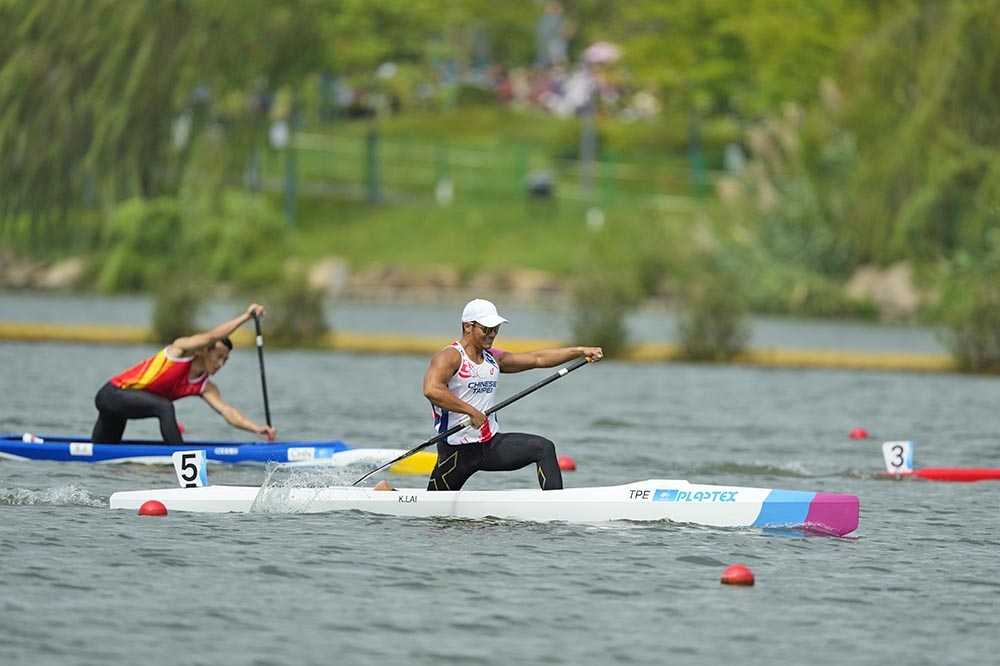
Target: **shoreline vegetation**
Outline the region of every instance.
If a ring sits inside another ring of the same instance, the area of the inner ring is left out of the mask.
[[[651,299],[666,301],[679,314],[677,341],[686,360],[729,363],[757,356],[747,345],[753,315],[933,324],[959,372],[1000,374],[1000,231],[993,202],[1000,187],[995,81],[1000,59],[987,26],[996,25],[1000,4],[974,0],[929,3],[783,2],[781,39],[775,39],[775,9],[766,3],[722,3],[700,12],[678,2],[572,3],[573,39],[562,39],[558,59],[534,40],[540,15],[471,0],[449,3],[389,3],[375,14],[343,3],[309,3],[310,11],[291,11],[282,3],[130,3],[99,0],[69,9],[57,0],[0,4],[12,37],[3,69],[0,178],[0,270],[11,252],[41,265],[11,269],[13,288],[65,284],[94,294],[147,294],[157,299],[151,326],[160,340],[187,329],[203,297],[246,295],[270,303],[275,341],[286,346],[327,346],[322,299],[400,293],[413,300],[462,288],[493,299],[502,293],[535,302],[561,298],[571,303],[573,338],[599,341],[608,357],[632,357],[624,319]],[[607,42],[615,55],[595,56],[590,47]],[[959,77],[973,61],[984,75]],[[217,40],[216,25],[235,27]]]
[[[770,367],[871,370],[878,371],[949,372],[955,371],[953,358],[943,353],[893,352],[851,350],[776,348],[756,348],[746,350],[732,359],[731,364]],[[59,342],[97,344],[145,344],[153,340],[152,329],[145,327],[112,325],[68,324],[0,321],[0,340],[26,342]],[[372,354],[399,354],[430,355],[442,346],[441,336],[364,333],[337,331],[327,333],[319,343],[317,348],[338,351]],[[632,346],[619,356],[618,360],[629,362],[676,362],[681,360],[681,351],[678,345],[670,343],[641,343]],[[505,349],[513,351],[560,345],[558,339],[516,338],[505,339]],[[234,344],[245,347],[253,346],[253,335],[246,331],[239,331],[233,335]]]

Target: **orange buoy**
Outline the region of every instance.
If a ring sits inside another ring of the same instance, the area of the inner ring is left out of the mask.
[[[560,470],[567,471],[572,471],[576,469],[576,464],[572,457],[566,456],[560,456],[557,460]]]
[[[754,585],[754,576],[750,569],[744,565],[740,564],[734,564],[725,569],[721,577],[721,583],[733,585]]]
[[[167,510],[164,504],[157,500],[148,500],[141,505],[138,511],[138,515],[161,516],[167,515]]]
[[[850,431],[849,437],[852,439],[864,439],[868,438],[868,433],[865,428],[861,427],[856,427]]]

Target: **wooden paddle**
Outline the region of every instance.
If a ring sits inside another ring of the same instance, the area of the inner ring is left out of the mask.
[[[256,331],[256,344],[258,352],[260,374],[263,394],[266,422],[268,426],[272,426],[270,411],[269,406],[263,355],[263,339],[260,319],[255,311],[253,315]]]
[[[485,413],[488,416],[513,403],[590,362],[587,358],[583,357],[543,380],[530,387],[525,389],[488,409]],[[469,425],[469,420],[467,416],[460,420],[458,424],[408,451],[394,459],[389,461],[370,471],[355,481],[352,485],[356,485],[371,475],[396,463],[414,454],[427,447],[442,441],[461,430]]]

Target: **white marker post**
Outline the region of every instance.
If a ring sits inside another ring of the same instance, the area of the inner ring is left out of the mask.
[[[205,466],[206,454],[205,450],[190,450],[186,451],[177,451],[172,454],[172,458],[177,478],[181,488],[203,487],[207,485],[207,475]]]
[[[883,443],[882,448],[884,461],[888,473],[892,474],[913,473],[913,445],[911,441],[888,441]]]

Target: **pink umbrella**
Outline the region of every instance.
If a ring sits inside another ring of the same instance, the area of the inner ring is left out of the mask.
[[[616,45],[612,43],[604,41],[598,41],[586,48],[583,53],[584,60],[589,63],[596,64],[608,64],[613,63],[619,60],[621,56],[621,49]]]

